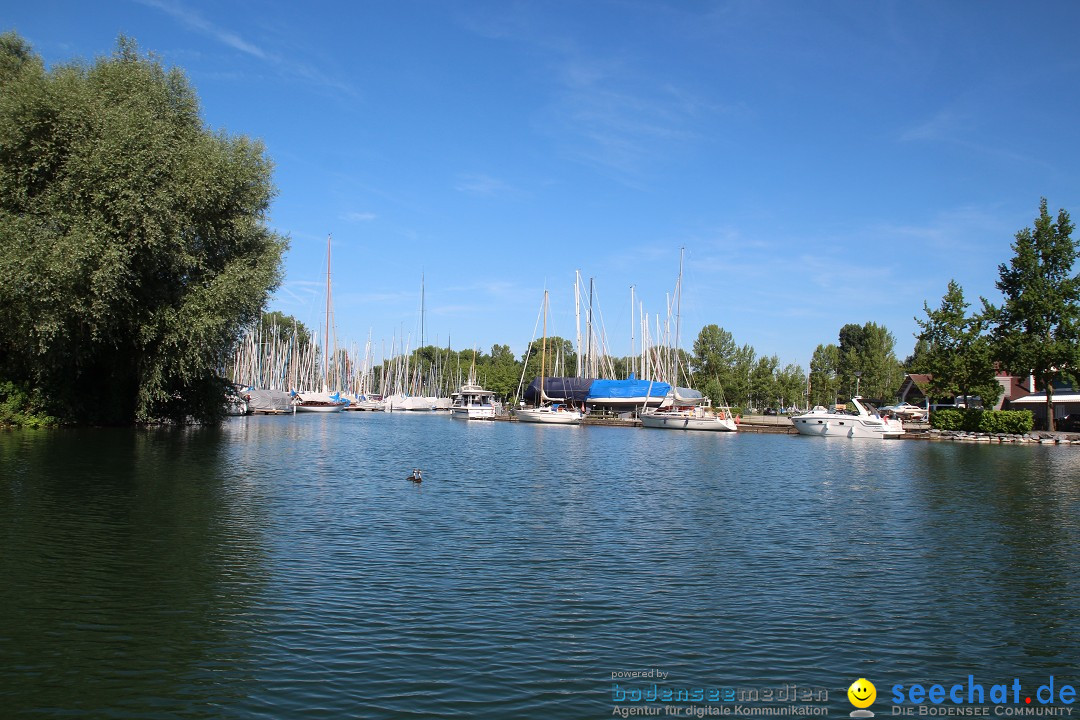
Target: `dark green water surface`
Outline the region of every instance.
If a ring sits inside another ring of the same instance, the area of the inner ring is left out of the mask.
[[[828,716],[848,716],[847,686],[862,676],[877,685],[877,717],[890,717],[894,684],[1011,683],[1018,678],[1026,698],[1049,680],[1080,687],[1080,448],[865,441],[743,434],[737,436],[597,427],[555,427],[454,421],[443,415],[361,414],[234,418],[220,430],[0,432],[0,717],[104,718],[603,718],[629,706],[665,707],[665,703],[622,701],[619,691],[798,687],[828,690]],[[666,703],[684,717],[724,702]],[[659,669],[667,678],[625,678],[612,674]],[[403,479],[416,466],[425,471],[419,488]]]

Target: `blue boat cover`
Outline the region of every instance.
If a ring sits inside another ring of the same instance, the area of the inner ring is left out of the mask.
[[[593,402],[602,402],[606,399],[619,400],[646,397],[663,399],[670,392],[671,387],[668,383],[630,378],[626,380],[614,380],[598,379],[593,381],[586,401]]]
[[[585,378],[569,377],[545,377],[543,386],[545,395],[549,398],[562,399],[575,404],[584,402],[589,395],[589,390],[594,380]],[[524,401],[535,404],[541,404],[540,391],[540,378],[536,377],[524,391]]]

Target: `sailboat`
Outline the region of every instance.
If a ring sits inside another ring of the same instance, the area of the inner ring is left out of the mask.
[[[293,402],[295,412],[318,412],[325,413],[342,411],[347,405],[346,401],[342,400],[339,393],[331,394],[328,387],[329,379],[329,348],[330,318],[332,313],[331,288],[331,236],[328,235],[327,246],[326,314],[326,323],[323,353],[324,362],[323,385],[321,392],[312,392],[304,391],[296,393]]]
[[[709,412],[709,400],[699,392],[685,388],[673,387],[671,396],[672,404],[662,408],[643,411],[638,415],[643,427],[652,428],[734,432],[738,430],[738,422],[729,407],[721,407],[714,413]]]
[[[548,303],[548,291],[545,289],[543,304],[544,321],[541,357],[541,370],[539,378],[539,404],[534,408],[525,408],[517,409],[514,414],[519,421],[523,422],[568,425],[582,423],[582,413],[577,409],[567,404],[563,398],[551,398],[544,391],[544,380],[546,372],[546,342]]]
[[[738,430],[738,423],[730,407],[720,407],[714,412],[709,411],[710,402],[701,392],[687,388],[681,388],[674,384],[660,408],[653,409],[645,408],[639,412],[639,418],[643,426],[649,428],[734,432]],[[675,349],[679,344],[683,264],[682,253],[680,253],[679,279],[676,287],[677,291],[676,324]],[[676,351],[674,361],[674,373],[677,382],[679,371],[679,356]]]

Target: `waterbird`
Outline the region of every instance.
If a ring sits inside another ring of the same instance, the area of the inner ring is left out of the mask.
[[[416,483],[422,483],[422,470],[414,468],[411,475],[406,477],[407,480]]]

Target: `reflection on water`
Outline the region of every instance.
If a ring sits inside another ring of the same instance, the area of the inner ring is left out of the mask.
[[[635,431],[602,427],[556,427],[455,421],[429,413],[234,419],[222,429],[171,432],[109,431],[0,434],[2,556],[0,598],[0,704],[25,715],[63,710],[82,717],[588,717],[611,714],[611,672],[658,667],[677,685],[816,686],[830,689],[830,708],[846,713],[843,689],[859,676],[878,683],[947,682],[968,677],[1077,680],[1077,653],[1080,469],[1073,449]],[[425,470],[420,487],[403,479],[414,466]]]

